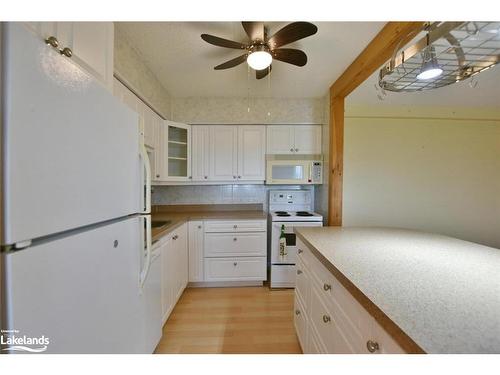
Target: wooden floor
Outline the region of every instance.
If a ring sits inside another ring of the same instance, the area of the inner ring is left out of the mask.
[[[292,353],[301,353],[293,324],[293,289],[283,290],[271,290],[266,286],[263,287],[217,288],[190,288],[186,289],[163,328],[163,335],[156,349],[155,353]]]

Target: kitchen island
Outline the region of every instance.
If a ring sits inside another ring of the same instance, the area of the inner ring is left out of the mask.
[[[450,353],[500,353],[500,250],[493,248],[440,235],[400,229],[323,227],[319,228],[297,228],[296,232],[300,240],[310,253],[350,295],[398,344],[405,352]],[[368,340],[366,345],[370,352],[379,346]],[[308,305],[307,301],[302,301],[301,305]],[[336,298],[334,292],[330,298]]]

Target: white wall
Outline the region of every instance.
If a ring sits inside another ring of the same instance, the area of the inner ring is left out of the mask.
[[[345,129],[343,221],[344,226],[389,226],[409,228],[439,233],[500,248],[500,111],[470,110],[453,108],[413,109],[404,108],[382,109],[359,109],[349,110],[346,116]]]
[[[127,81],[127,83],[157,111],[165,118],[170,119],[171,111],[171,98],[168,92],[162,85],[152,71],[146,65],[139,54],[129,42],[123,32],[121,31],[120,24],[115,22],[114,55],[114,71]]]
[[[319,98],[287,99],[265,98],[219,98],[194,97],[190,98],[175,98],[172,102],[172,120],[192,124],[323,124],[323,100]]]

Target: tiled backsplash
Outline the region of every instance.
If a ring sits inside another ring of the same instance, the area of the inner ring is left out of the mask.
[[[152,201],[154,205],[197,204],[231,204],[254,203],[262,203],[265,211],[267,211],[268,203],[268,190],[289,189],[305,189],[313,191],[313,203],[314,201],[314,190],[312,185],[307,186],[293,185],[210,185],[202,186],[198,185],[194,186],[153,186]]]

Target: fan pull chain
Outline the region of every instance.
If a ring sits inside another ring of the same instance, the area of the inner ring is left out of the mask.
[[[248,64],[247,65],[247,112],[250,113],[250,68]]]
[[[268,97],[271,98],[271,65],[269,65],[268,70]],[[269,107],[267,114],[268,118],[269,117],[271,116],[271,112]],[[270,101],[267,102],[270,103]]]

